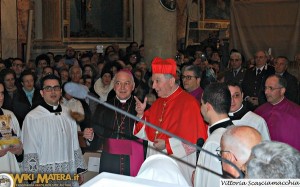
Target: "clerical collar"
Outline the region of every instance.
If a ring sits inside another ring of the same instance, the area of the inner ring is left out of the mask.
[[[274,104],[271,104],[274,106],[278,104],[283,101],[285,97],[283,97],[280,101]]]
[[[226,118],[221,120],[220,120],[215,123],[211,126],[209,128],[209,134],[211,134],[216,130],[220,128],[226,128],[231,125],[233,125],[232,120],[231,122],[230,118]]]
[[[230,118],[225,118],[223,119],[218,121],[211,125],[211,127],[212,127],[217,124],[221,123],[225,121],[230,120]]]
[[[48,110],[50,113],[55,113],[56,115],[60,115],[61,111],[62,113],[62,108],[60,104],[55,106],[53,105],[51,105],[47,103],[44,101],[41,103],[41,106]]]
[[[228,115],[231,120],[240,120],[244,115],[250,111],[246,106],[242,105],[242,107],[238,110],[232,113],[229,113]]]
[[[128,100],[129,100],[131,96],[129,98],[125,99],[121,100],[123,99],[121,99],[117,96],[115,97],[122,103],[126,103],[127,101]]]
[[[162,98],[167,98],[176,92],[179,87],[179,84],[176,89],[170,94],[167,96]]]
[[[243,103],[241,106],[237,111],[231,112],[228,113],[229,116],[234,116],[234,114],[238,112],[243,108]]]

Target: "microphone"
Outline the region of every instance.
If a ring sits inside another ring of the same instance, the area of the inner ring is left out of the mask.
[[[203,138],[199,138],[197,141],[196,146],[197,144],[197,146],[202,148],[205,142]],[[196,163],[197,165],[199,154],[200,154],[200,150],[197,149],[196,156]]]
[[[196,150],[200,152],[201,151],[220,160],[221,161],[226,163],[230,165],[235,168],[238,172],[239,174],[239,178],[242,179],[244,175],[238,167],[230,161],[202,148],[204,141],[202,138],[197,139],[197,145],[196,145],[174,134],[148,122],[133,115],[108,103],[100,100],[97,98],[88,94],[88,91],[86,87],[82,85],[76,83],[70,82],[66,83],[66,84],[64,88],[66,92],[67,93],[72,96],[78,98],[83,99],[88,98],[94,101],[103,105],[108,108],[124,115],[136,121],[141,122],[146,125],[160,132],[178,140],[179,140],[185,144],[190,146],[196,148]],[[198,145],[198,140],[199,144],[201,140],[202,139],[203,142],[201,147],[199,146]]]
[[[87,97],[88,93],[87,87],[86,87],[83,85],[72,82],[67,82],[64,88],[65,92],[72,96],[76,98],[83,99],[85,99]]]

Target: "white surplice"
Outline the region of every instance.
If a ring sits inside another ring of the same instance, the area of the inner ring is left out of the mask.
[[[81,150],[79,146],[77,131],[77,123],[69,116],[69,111],[66,107],[62,106],[62,112],[58,113],[52,113],[43,107],[39,105],[26,116],[23,124],[22,137],[24,152],[23,168],[25,173],[68,173],[72,174],[77,173],[77,169],[86,169],[86,165],[85,165]]]
[[[250,111],[249,111],[239,120],[233,120],[234,125],[241,126],[243,125],[252,127],[259,131],[262,137],[262,140],[270,140],[270,136],[268,127],[266,121],[260,116]]]
[[[220,181],[221,177],[218,175],[222,175],[222,167],[221,163],[219,159],[208,154],[204,152],[200,152],[195,173],[194,184],[195,187],[219,187],[220,185]],[[212,134],[208,136],[208,138],[202,148],[216,155],[217,155],[216,149],[217,150],[220,146],[220,141],[223,134],[226,130],[226,128],[217,128]],[[214,172],[218,174],[216,174],[212,173]]]

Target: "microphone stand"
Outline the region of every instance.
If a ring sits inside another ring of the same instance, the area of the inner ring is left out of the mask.
[[[169,136],[177,139],[182,141],[183,143],[193,147],[200,151],[206,152],[205,153],[217,158],[221,161],[226,163],[230,165],[236,169],[239,173],[239,178],[242,179],[243,179],[244,175],[237,166],[228,160],[218,156],[196,145],[186,140],[181,138],[178,136],[163,129],[148,122],[133,115],[114,106],[104,101],[102,101],[92,96],[87,93],[86,97],[98,103],[99,103],[112,110],[114,110],[122,114],[135,120],[143,123],[152,128],[165,134]]]
[[[114,106],[106,102],[100,100],[90,95],[89,94],[87,88],[82,85],[75,83],[70,82],[66,84],[64,88],[66,92],[70,95],[74,97],[83,99],[88,98],[94,101],[103,105],[108,108],[124,115],[136,121],[144,123],[146,125],[171,137],[175,138],[181,141],[185,144],[190,146],[196,148],[196,150],[205,152],[205,153],[218,159],[221,161],[230,165],[237,170],[239,174],[239,178],[242,179],[244,176],[240,169],[234,164],[228,160],[214,154],[184,139],[180,138],[180,137],[165,130],[148,122],[133,115]],[[209,170],[208,168],[204,168],[204,169]],[[197,167],[202,167],[198,165],[197,165]],[[214,173],[216,172],[210,171]]]

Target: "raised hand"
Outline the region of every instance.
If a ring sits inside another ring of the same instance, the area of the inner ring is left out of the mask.
[[[146,107],[147,103],[147,98],[146,96],[143,102],[141,102],[135,95],[134,97],[136,101],[136,105],[135,109],[137,113],[138,118],[139,117],[142,117],[144,115],[144,111]]]

